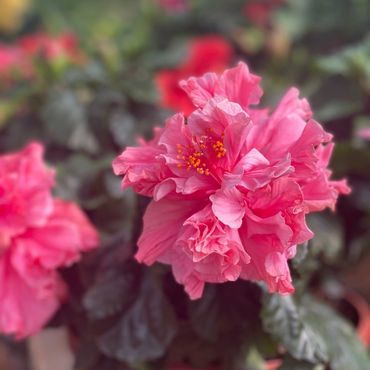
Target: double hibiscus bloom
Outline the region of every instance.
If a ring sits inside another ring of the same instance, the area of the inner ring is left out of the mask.
[[[298,89],[290,88],[273,112],[257,107],[263,92],[260,86],[260,78],[250,72],[243,62],[222,74],[208,73],[198,78],[192,77],[179,83],[194,105],[194,111],[185,119],[183,114],[176,114],[167,120],[165,127],[155,129],[154,138],[148,142],[142,140],[139,147],[128,147],[113,163],[115,174],[124,175],[123,187],[132,187],[139,194],[153,198],[145,213],[143,231],[138,243],[137,260],[149,265],[157,261],[171,265],[176,280],[183,285],[192,300],[201,297],[206,282],[218,283],[240,279],[264,281],[271,292],[286,294],[294,291],[287,261],[295,256],[297,245],[311,239],[313,234],[306,225],[305,217],[308,213],[322,210],[327,207],[334,208],[339,193],[347,194],[350,190],[344,181],[332,181],[327,167],[333,148],[332,137],[313,119],[309,103],[304,99],[300,99]]]
[[[68,290],[59,273],[58,268],[69,266],[80,260],[82,253],[97,247],[99,240],[98,233],[78,206],[73,203],[54,198],[51,191],[54,184],[55,171],[46,166],[43,160],[43,146],[38,143],[31,143],[21,151],[0,156],[0,333],[11,334],[20,339],[35,333],[50,319],[67,297]]]

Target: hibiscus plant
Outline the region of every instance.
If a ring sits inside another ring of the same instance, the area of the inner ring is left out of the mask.
[[[86,2],[36,0],[17,33],[0,33],[0,346],[19,359],[19,370],[31,369],[26,341],[49,327],[64,328],[77,370],[370,370],[368,323],[370,312],[365,302],[370,298],[368,273],[370,245],[369,224],[370,207],[369,178],[370,155],[368,143],[370,87],[368,21],[370,5],[365,2],[302,0],[184,0],[108,1],[104,9],[97,0]],[[352,304],[360,298],[362,311]]]

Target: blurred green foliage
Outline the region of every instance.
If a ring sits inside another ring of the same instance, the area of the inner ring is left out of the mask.
[[[36,81],[0,89],[0,151],[16,150],[31,139],[40,139],[47,146],[47,160],[58,168],[57,194],[80,203],[101,232],[104,246],[78,266],[63,272],[72,294],[71,302],[60,311],[52,324],[66,324],[78,339],[76,368],[81,370],[128,369],[164,369],[168,362],[184,362],[196,366],[216,365],[228,370],[239,369],[248,363],[251,368],[261,369],[263,358],[281,356],[281,345],[285,348],[282,369],[370,370],[368,358],[350,326],[339,314],[307,293],[318,292],[335,307],[335,299],[325,281],[340,281],[340,295],[344,295],[346,274],[355,270],[370,254],[370,143],[355,136],[356,125],[370,125],[370,2],[366,0],[289,0],[274,12],[270,26],[265,29],[255,26],[242,12],[247,0],[193,0],[187,13],[169,13],[158,7],[154,0],[108,0],[103,2],[96,0],[35,0],[21,35],[42,28],[54,34],[69,29],[75,32],[86,55],[86,63],[80,66],[64,65],[56,70],[46,63],[40,63]],[[141,217],[147,202],[129,191],[120,192],[120,180],[111,173],[111,161],[126,145],[133,145],[138,136],[149,137],[153,126],[162,123],[169,113],[157,107],[158,93],[152,80],[156,71],[178,65],[185,54],[187,41],[195,36],[210,33],[223,35],[235,48],[235,60],[246,60],[254,71],[262,75],[266,106],[275,103],[288,86],[297,85],[312,104],[317,119],[335,134],[337,145],[332,164],[334,175],[347,177],[354,191],[351,196],[339,202],[337,213],[314,215],[309,222],[316,235],[309,245],[301,246],[292,266],[297,293],[294,298],[267,296],[259,286],[246,282],[207,287],[204,298],[190,304],[166,266],[141,267],[131,259],[141,227]],[[4,35],[5,40],[17,39],[17,35]]]

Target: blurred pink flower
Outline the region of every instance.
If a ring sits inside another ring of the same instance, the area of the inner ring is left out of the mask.
[[[257,26],[262,28],[266,28],[270,24],[273,11],[277,8],[281,6],[285,3],[285,0],[252,0],[247,2],[244,9],[245,16],[249,19],[248,20]]]
[[[78,63],[82,59],[82,54],[79,48],[76,36],[72,33],[66,32],[54,37],[42,32],[26,36],[20,39],[18,43],[21,50],[29,57],[34,57],[38,55],[41,55],[49,61],[60,59],[66,59],[72,62]]]
[[[220,72],[225,69],[229,65],[232,55],[232,49],[230,44],[222,37],[213,35],[206,36],[194,38],[191,42],[189,46],[188,54],[183,63],[176,68],[172,69],[164,70],[158,72],[155,78],[156,84],[161,96],[161,100],[160,104],[164,107],[169,108],[183,112],[187,116],[196,109],[188,96],[179,86],[179,81],[190,76],[200,76],[207,72]]]
[[[200,298],[205,282],[218,283],[242,279],[264,281],[271,292],[286,294],[294,291],[287,260],[294,257],[297,245],[313,237],[305,222],[305,214],[329,207],[334,209],[338,194],[350,192],[345,180],[331,182],[327,166],[333,149],[332,138],[312,117],[310,106],[305,99],[300,99],[298,89],[290,88],[272,113],[256,107],[263,92],[260,86],[260,77],[252,74],[243,62],[237,66],[219,75],[210,72],[199,78],[193,77],[179,83],[197,108],[186,121],[181,113],[168,119],[164,128],[156,129],[155,138],[149,142],[142,141],[138,148],[127,148],[113,163],[115,174],[124,175],[123,187],[131,186],[140,194],[153,197],[144,216],[144,228],[138,243],[137,260],[149,265],[157,261],[171,265],[176,280],[183,285],[192,299]]]
[[[175,13],[187,11],[189,8],[189,0],[158,0],[158,3],[160,7],[169,12]]]
[[[19,339],[37,332],[52,316],[66,297],[67,291],[58,273],[57,268],[70,265],[80,259],[81,253],[96,247],[98,242],[98,234],[82,212],[75,204],[52,198],[51,191],[54,181],[54,171],[46,167],[43,161],[43,147],[37,143],[32,143],[19,152],[0,156],[0,333],[13,334]]]
[[[370,140],[370,127],[361,127],[363,128],[359,128],[356,132],[356,136],[362,139],[366,140]]]
[[[38,33],[26,36],[20,39],[13,45],[0,44],[0,83],[10,84],[16,80],[24,80],[32,79],[35,75],[34,61],[37,56],[41,56],[51,63],[59,61],[78,64],[84,60],[83,54],[79,48],[76,37],[71,33],[66,32],[56,37],[53,37],[44,33]]]
[[[9,46],[4,44],[0,44],[0,81],[7,82],[12,82],[13,78],[17,76],[24,78],[29,78],[32,73],[32,67],[30,63],[26,60],[22,51],[18,47],[14,46]]]

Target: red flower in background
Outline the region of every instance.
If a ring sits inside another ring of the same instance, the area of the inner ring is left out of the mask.
[[[25,59],[23,54],[19,48],[15,46],[9,46],[4,44],[0,44],[0,81],[4,81],[8,82],[12,81],[13,77],[18,76],[25,78],[29,78],[32,73],[32,67],[29,61]]]
[[[159,6],[169,12],[173,13],[177,13],[187,11],[189,7],[189,3],[188,0],[158,0],[158,2]]]
[[[44,33],[39,33],[27,36],[20,39],[13,45],[0,44],[0,81],[8,83],[18,79],[29,79],[33,77],[35,72],[33,64],[36,57],[40,56],[50,63],[60,61],[77,64],[83,60],[83,54],[79,48],[76,37],[71,33],[64,33],[56,37],[52,37]]]
[[[268,26],[270,22],[271,18],[271,14],[275,9],[283,4],[285,0],[275,0],[255,1],[256,0],[248,2],[245,6],[244,11],[247,18],[254,24],[260,27],[264,28]]]
[[[98,243],[98,234],[81,210],[73,203],[53,198],[51,192],[54,181],[54,171],[48,168],[43,161],[43,146],[37,143],[32,143],[19,152],[0,156],[0,333],[15,335],[19,339],[33,334],[42,328],[53,315],[67,295],[66,287],[57,270],[58,268],[69,266],[80,259],[82,253],[96,247]]]
[[[74,62],[80,61],[81,57],[81,53],[78,47],[78,43],[75,35],[67,32],[53,38],[45,33],[39,33],[23,37],[19,42],[20,49],[29,57],[34,57],[40,54],[50,61],[60,58],[64,58]]]
[[[231,60],[233,52],[229,43],[223,38],[219,36],[212,36],[200,37],[192,40],[188,49],[188,55],[184,62],[174,69],[163,70],[158,73],[155,78],[156,84],[161,95],[161,100],[160,104],[164,107],[183,112],[187,116],[195,109],[193,104],[188,96],[179,85],[180,80],[193,76],[200,76],[204,73],[209,72],[220,72],[228,66]]]

